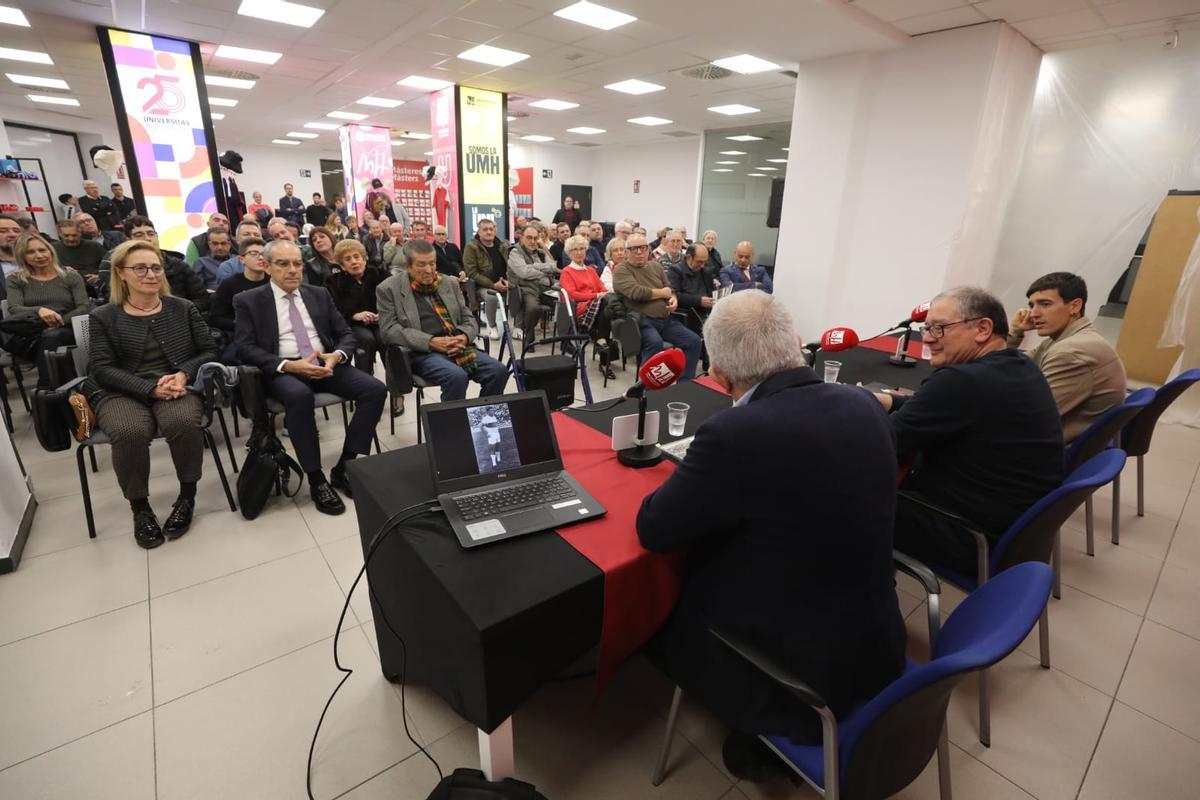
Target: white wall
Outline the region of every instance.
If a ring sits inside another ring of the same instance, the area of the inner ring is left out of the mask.
[[[562,185],[594,185],[594,154],[592,149],[547,143],[538,144],[518,140],[509,146],[509,167],[532,167],[534,179],[534,213],[539,219],[550,221],[560,206],[561,190]],[[541,172],[546,169],[552,170],[553,178],[543,178]],[[595,192],[593,187],[593,211],[595,208]]]
[[[595,152],[595,177],[593,183],[593,218],[615,221],[627,216],[640,222],[652,235],[655,229],[664,225],[677,226],[686,225],[690,238],[697,228],[699,171],[702,160],[702,141],[700,136],[661,143],[597,148]],[[634,180],[640,180],[640,191],[635,194],[633,188]]]

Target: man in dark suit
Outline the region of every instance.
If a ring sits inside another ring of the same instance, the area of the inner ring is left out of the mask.
[[[279,216],[286,220],[294,223],[298,226],[302,226],[304,222],[305,206],[301,198],[294,196],[294,186],[290,183],[285,183],[284,188],[285,194],[280,198],[278,208]]]
[[[717,639],[709,630],[717,627],[778,659],[823,697],[838,716],[882,690],[904,671],[906,634],[894,589],[892,522],[895,505],[896,453],[888,420],[869,393],[853,387],[824,383],[804,362],[790,316],[782,304],[761,291],[748,291],[726,298],[715,306],[705,326],[713,379],[732,394],[734,405],[701,425],[683,461],[667,482],[644,500],[636,522],[641,543],[653,552],[689,551],[688,571],[677,608],[651,643],[651,654],[678,685],[732,728],[723,752],[727,769],[737,777],[758,781],[788,776],[788,770],[754,734],[781,734],[811,745],[822,740],[818,716]]]
[[[335,488],[352,497],[343,465],[358,455],[367,453],[388,392],[383,383],[351,365],[350,358],[356,350],[356,338],[324,288],[302,285],[304,264],[299,247],[291,241],[275,240],[265,247],[269,285],[240,293],[234,298],[236,350],[242,363],[258,367],[266,377],[268,393],[285,405],[285,423],[300,465],[309,478],[311,496],[319,512],[338,515],[346,509]],[[356,409],[347,431],[342,452],[327,481],[321,467],[313,400],[315,392],[329,392],[356,403]]]

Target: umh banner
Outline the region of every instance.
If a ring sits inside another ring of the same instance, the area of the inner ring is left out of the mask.
[[[472,232],[480,219],[489,218],[497,222],[498,234],[502,239],[507,238],[509,229],[507,209],[508,203],[505,140],[505,97],[501,92],[459,86],[459,113],[461,168],[461,190],[464,216],[469,222]]]
[[[185,252],[189,238],[206,230],[206,217],[218,209],[219,171],[199,48],[194,42],[98,26],[97,31],[135,202],[156,224],[162,249]]]
[[[458,135],[456,97],[458,87],[451,86],[430,95],[432,159],[436,177],[429,183],[433,222],[446,226],[449,240],[461,245],[473,234],[474,228],[467,231],[462,230],[460,224],[460,201],[458,189]]]
[[[388,127],[348,124],[339,129],[345,132],[345,141],[348,145],[350,160],[349,169],[343,163],[343,174],[348,176],[355,201],[353,207],[361,224],[363,211],[367,210],[366,203],[367,195],[373,192],[372,181],[378,179],[382,182],[384,193],[391,199],[393,176],[390,131]],[[386,229],[389,220],[385,216],[382,221]],[[343,160],[347,146],[343,144]]]

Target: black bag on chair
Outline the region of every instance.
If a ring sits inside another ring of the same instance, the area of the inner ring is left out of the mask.
[[[31,409],[35,433],[39,443],[47,452],[58,452],[70,449],[73,442],[71,431],[76,425],[75,415],[68,401],[69,396],[74,392],[84,391],[83,383],[87,378],[75,378],[54,389],[35,389],[32,394]]]
[[[426,800],[548,800],[531,784],[510,778],[499,781],[488,781],[479,769],[459,768],[439,782]]]

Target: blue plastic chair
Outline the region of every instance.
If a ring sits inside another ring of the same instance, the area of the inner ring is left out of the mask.
[[[1060,528],[1076,509],[1100,487],[1110,482],[1121,472],[1126,458],[1124,451],[1111,448],[1100,453],[1074,470],[1061,485],[1039,500],[1012,523],[992,548],[988,538],[975,523],[915,496],[901,493],[901,500],[918,503],[956,522],[975,539],[977,554],[977,573],[972,576],[932,564],[927,565],[937,576],[969,594],[977,591],[988,582],[990,576],[1025,562],[1054,563],[1054,597],[1060,597]],[[980,742],[990,747],[990,718],[985,670],[979,672]],[[1040,660],[1044,668],[1050,667],[1048,617],[1046,613],[1039,624]],[[897,568],[919,579],[925,585],[928,603],[935,604],[938,596],[933,587],[911,568],[912,559],[906,557],[896,561]],[[931,645],[937,638],[938,616],[931,610],[937,606],[932,604],[929,621]]]
[[[937,749],[942,769],[941,800],[951,800],[945,715],[952,690],[968,673],[992,666],[1014,651],[1045,612],[1053,579],[1050,567],[1040,563],[1023,563],[1002,572],[962,602],[949,617],[933,647],[930,661],[921,665],[908,660],[904,673],[884,690],[839,721],[816,692],[767,655],[727,633],[712,631],[716,636],[760,670],[790,690],[822,717],[822,746],[795,745],[787,736],[768,735],[759,737],[827,800],[879,800],[899,792],[917,777]],[[675,720],[670,720],[660,765],[654,783],[659,785]]]
[[[1193,385],[1200,381],[1200,367],[1186,371],[1160,387],[1154,394],[1154,398],[1124,429],[1121,434],[1121,446],[1129,457],[1137,457],[1137,516],[1144,516],[1144,456],[1149,450],[1156,423],[1163,412],[1181,395]],[[1113,543],[1119,543],[1115,528]]]
[[[1067,448],[1064,459],[1065,467],[1068,473],[1097,454],[1115,445],[1119,447],[1124,443],[1119,441],[1122,431],[1135,420],[1154,399],[1155,391],[1149,387],[1130,393],[1122,404],[1113,407],[1102,415]],[[1113,480],[1111,541],[1115,544],[1119,543],[1120,472]],[[1094,524],[1092,500],[1090,495],[1085,504],[1086,551],[1089,556],[1094,556]]]

